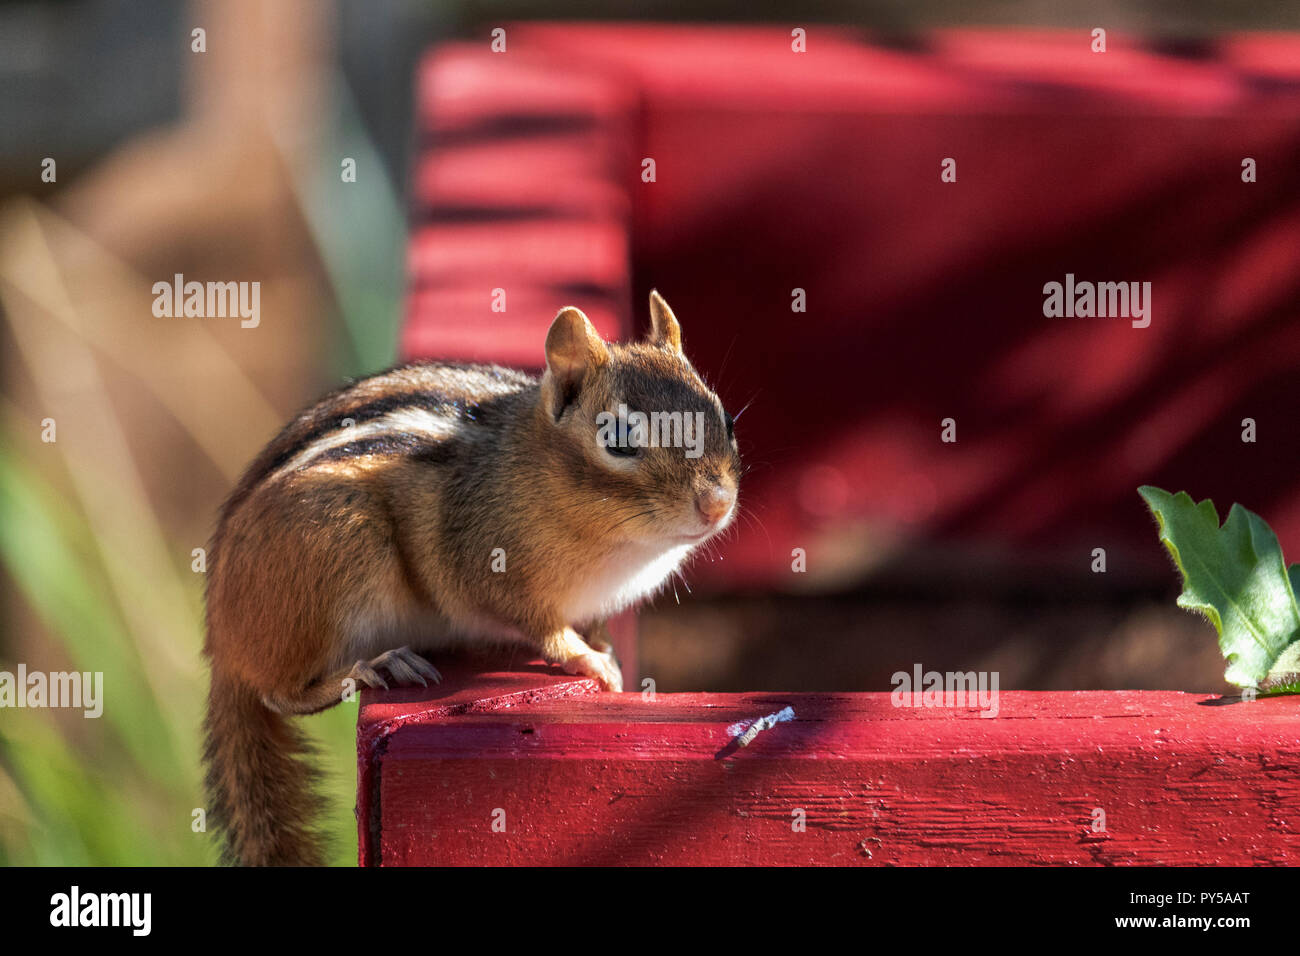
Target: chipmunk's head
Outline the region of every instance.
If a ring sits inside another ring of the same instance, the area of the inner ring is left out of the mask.
[[[546,338],[546,370],[541,383],[541,404],[546,426],[573,479],[573,492],[582,509],[577,521],[603,528],[608,539],[660,543],[667,547],[699,544],[723,530],[734,519],[741,470],[732,417],[683,354],[681,328],[665,300],[655,291],[650,296],[651,331],[646,341],[624,345],[605,343],[582,312],[571,307],[560,310]]]

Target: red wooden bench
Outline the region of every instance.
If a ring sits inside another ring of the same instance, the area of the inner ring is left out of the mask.
[[[789,586],[792,547],[812,557],[805,587],[846,579],[864,566],[852,542],[950,541],[1071,558],[1105,542],[1114,575],[1171,575],[1134,488],[1147,482],[1250,503],[1268,514],[1288,553],[1300,552],[1300,505],[1293,484],[1294,370],[1300,363],[1294,257],[1300,246],[1300,42],[1289,36],[1229,36],[1202,50],[1170,50],[1112,33],[1105,56],[1090,53],[1087,31],[939,32],[909,44],[871,44],[852,31],[811,26],[806,54],[791,53],[789,29],[589,26],[507,25],[507,53],[492,53],[487,39],[439,47],[421,70],[406,354],[538,366],[545,329],[560,304],[578,304],[610,338],[636,333],[649,287],[664,290],[683,322],[688,352],[729,403],[754,402],[742,425],[742,452],[761,461],[742,492],[762,526],[742,527],[721,561],[694,569],[694,586]],[[452,663],[441,688],[364,694],[358,734],[360,858],[364,865],[434,863],[1271,863],[1300,861],[1300,708],[1287,698],[1212,708],[1203,694],[1003,691],[996,720],[968,708],[897,708],[887,694],[639,694],[634,620],[625,616],[615,634],[630,693],[615,697],[537,664]],[[1143,330],[1115,320],[1046,323],[1040,288],[1067,273],[1156,284],[1155,320]],[[794,715],[738,747],[728,729],[790,706]],[[1275,437],[1239,453],[1238,420],[1249,414]],[[941,418],[959,420],[957,445],[937,442]],[[957,158],[958,184],[940,182],[942,158]],[[1259,163],[1258,183],[1239,181],[1243,156]],[[808,313],[791,313],[793,289],[807,291]],[[654,183],[641,179],[645,157],[657,160]]]
[[[993,720],[973,708],[899,708],[884,694],[605,694],[590,680],[570,678],[539,664],[500,670],[463,663],[447,668],[441,688],[365,695],[358,728],[360,860],[363,865],[735,865],[1293,864],[1300,860],[1300,713],[1294,699],[1266,699],[1226,706],[1206,706],[1207,696],[1169,692],[1002,692]],[[745,747],[736,746],[733,727],[788,708],[795,717],[761,732]]]

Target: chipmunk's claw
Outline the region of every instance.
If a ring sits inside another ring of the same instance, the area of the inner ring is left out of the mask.
[[[428,679],[438,684],[441,680],[441,674],[421,656],[405,646],[384,652],[369,662],[358,661],[353,667],[350,676],[372,688],[390,689],[377,670],[382,667],[399,686],[418,685],[428,687]]]
[[[367,662],[357,661],[347,676],[352,679],[360,682],[371,688],[377,688],[388,689],[388,685],[383,679]]]
[[[422,656],[406,648],[401,648],[405,653],[405,659],[413,668],[433,683],[441,683],[442,677],[440,672]]]

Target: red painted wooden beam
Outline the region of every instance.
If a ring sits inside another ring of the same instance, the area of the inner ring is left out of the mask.
[[[454,664],[441,687],[365,694],[358,727],[360,854],[362,865],[585,864],[1300,864],[1300,701],[1286,698],[1208,707],[1206,695],[1160,692],[1002,692],[996,719],[972,709],[897,708],[888,694],[610,694],[537,663],[515,671],[475,671],[472,665]],[[727,728],[788,707],[796,718],[763,731],[745,748],[736,748]]]

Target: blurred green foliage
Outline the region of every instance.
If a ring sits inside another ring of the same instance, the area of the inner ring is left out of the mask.
[[[38,466],[40,445],[28,438],[31,423],[11,410],[0,424],[0,562],[23,603],[50,640],[25,661],[29,670],[102,672],[105,705],[100,719],[86,719],[80,710],[8,709],[0,712],[0,865],[209,865],[218,858],[212,834],[194,830],[195,810],[203,807],[200,728],[208,678],[201,658],[203,577],[190,569],[190,545],[169,540],[176,579],[165,588],[147,579],[132,555],[162,534],[161,523],[136,529],[139,541],[104,542],[78,505],[52,492]],[[319,150],[322,157],[353,156],[368,173],[340,191],[338,166],[332,159],[299,179],[298,201],[327,273],[341,318],[333,365],[322,378],[372,371],[393,362],[400,319],[404,226],[398,202],[341,79],[335,82],[335,114]],[[301,721],[317,743],[330,809],[324,825],[331,838],[331,863],[356,864],[355,779],[355,702]],[[179,653],[167,661],[146,660],[145,642],[129,623],[142,617],[173,638]],[[0,668],[13,670],[13,640],[0,640]],[[122,495],[130,494],[128,480],[108,469],[95,480],[121,483]],[[141,595],[157,595],[146,607],[137,606]],[[163,595],[178,591],[185,597],[179,604]],[[138,603],[124,614],[124,599]]]

